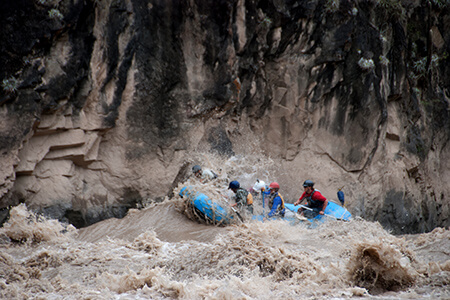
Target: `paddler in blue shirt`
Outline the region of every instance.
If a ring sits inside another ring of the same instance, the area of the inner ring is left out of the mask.
[[[277,182],[273,182],[269,185],[270,193],[269,198],[268,205],[271,209],[268,215],[269,218],[276,217],[281,217],[283,218],[285,214],[285,209],[284,200],[280,193],[278,192],[280,187],[278,183]]]

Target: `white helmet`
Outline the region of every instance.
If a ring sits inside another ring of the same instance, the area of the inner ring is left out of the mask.
[[[255,185],[254,183],[253,189],[257,191],[261,191],[264,187],[265,189],[265,182],[263,181],[259,181],[261,180],[257,179]]]

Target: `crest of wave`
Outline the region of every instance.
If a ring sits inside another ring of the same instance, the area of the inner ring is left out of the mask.
[[[127,272],[120,274],[112,274],[108,272],[102,274],[100,280],[103,286],[120,294],[141,289],[142,289],[141,293],[146,294],[159,294],[171,298],[178,298],[184,296],[184,284],[182,283],[170,280],[168,276],[164,274],[165,272],[164,268],[156,268],[150,269],[145,267],[144,269],[137,273],[128,269]]]
[[[364,295],[365,289],[351,286],[349,277],[342,266],[337,262],[322,261],[324,256],[329,256],[329,252],[325,250],[310,251],[307,246],[302,245],[303,238],[309,240],[318,234],[300,226],[291,231],[289,225],[282,221],[274,221],[265,223],[247,223],[237,226],[230,226],[226,234],[219,235],[213,243],[186,242],[173,245],[156,243],[157,252],[151,247],[152,258],[146,262],[145,270],[138,273],[131,271],[107,277],[108,287],[118,292],[134,293],[153,297],[160,296],[188,299],[200,298],[221,299],[279,299],[303,296],[308,297],[345,293],[352,295]],[[141,236],[133,245],[141,250],[143,244],[153,244],[156,238],[151,234]],[[333,240],[339,239],[340,235],[329,237]]]
[[[221,235],[212,243],[202,243],[191,241],[177,244],[161,243],[151,231],[138,237],[128,248],[145,251],[151,255],[141,262],[145,265],[141,270],[126,269],[120,272],[111,272],[103,273],[100,279],[104,287],[121,294],[131,294],[137,297],[195,299],[199,298],[222,299],[265,299],[289,297],[305,293],[305,286],[299,286],[297,282],[302,282],[307,286],[312,285],[317,286],[317,282],[330,282],[330,272],[326,272],[307,252],[292,249],[292,245],[281,242],[288,238],[283,233],[287,225],[281,221],[275,221],[268,224],[243,224],[239,226],[230,226],[227,234]],[[335,278],[330,286],[345,286],[341,279]],[[334,277],[342,276],[336,273]],[[313,288],[308,293],[314,293]]]
[[[130,244],[125,247],[138,251],[143,251],[149,254],[151,259],[155,261],[157,265],[149,266],[147,262],[141,261],[145,265],[142,270],[136,272],[128,267],[120,273],[114,272],[104,272],[99,279],[102,286],[110,290],[120,294],[125,294],[130,293],[136,295],[136,293],[145,296],[157,297],[180,298],[185,297],[185,284],[183,283],[171,280],[172,271],[160,266],[162,262],[158,260],[158,254],[167,244],[159,240],[153,230],[149,230],[139,236]]]
[[[352,226],[359,226],[360,231],[358,233],[357,228],[352,228],[352,232],[359,236],[354,238],[360,240],[353,245],[352,253],[347,267],[354,283],[359,286],[365,288],[373,294],[377,294],[388,291],[398,291],[403,290],[414,284],[419,275],[416,269],[419,264],[416,260],[415,254],[407,246],[405,239],[396,237],[381,229],[379,223],[360,222],[353,222]],[[365,237],[360,233],[366,233]]]
[[[9,219],[0,230],[0,236],[14,242],[31,243],[38,243],[44,241],[51,241],[57,239],[64,239],[73,236],[76,232],[76,228],[71,225],[66,226],[56,220],[50,220],[29,211],[24,203],[10,209],[10,215]]]

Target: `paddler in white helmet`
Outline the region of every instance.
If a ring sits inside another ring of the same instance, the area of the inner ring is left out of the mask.
[[[265,183],[264,181],[257,179],[256,180],[256,181],[252,188],[250,188],[250,191],[255,198],[261,194],[261,199],[263,207],[264,210],[266,200],[270,194],[269,188]]]
[[[252,189],[252,191],[253,191],[258,194],[261,192],[264,192],[268,190],[268,188],[263,180],[256,179],[256,181]]]

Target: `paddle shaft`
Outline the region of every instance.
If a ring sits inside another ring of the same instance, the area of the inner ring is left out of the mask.
[[[298,205],[301,207],[308,210],[313,211],[314,211],[313,209],[303,205]],[[330,217],[335,219],[338,220],[340,220],[334,216],[327,214],[324,213],[324,216]]]
[[[230,206],[231,208],[236,214],[243,223],[244,221],[244,220],[242,216],[240,214],[234,207]]]
[[[265,205],[264,193],[261,189],[262,202],[262,206],[264,211]]]
[[[244,220],[240,213],[232,206],[230,206],[231,210],[233,210],[241,221],[242,222],[244,222]],[[223,194],[219,192],[219,193],[226,202],[229,203],[228,199]]]

